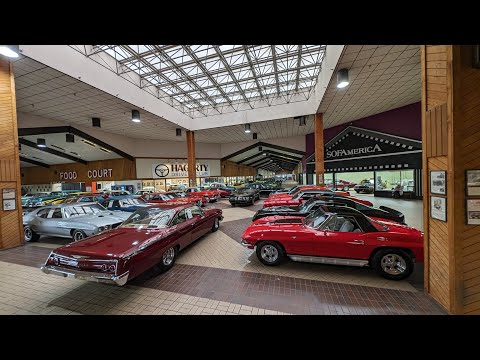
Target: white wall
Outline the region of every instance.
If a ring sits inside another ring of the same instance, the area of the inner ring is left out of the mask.
[[[157,157],[178,159],[187,158],[187,146],[186,142],[180,141],[169,141],[132,138],[120,135],[110,133],[91,127],[79,126],[75,124],[72,126],[113,146],[135,157]],[[53,126],[69,126],[70,124],[60,121],[49,119],[32,114],[19,112],[17,115],[18,119],[18,128],[44,127]],[[220,144],[200,143],[195,143],[195,151],[197,158],[220,158]]]
[[[306,136],[296,136],[294,137],[282,138],[262,140],[261,142],[268,143],[289,148],[298,150],[305,151],[306,145]],[[222,158],[233,153],[256,143],[260,142],[259,140],[252,140],[250,141],[231,143],[221,144],[221,156]]]

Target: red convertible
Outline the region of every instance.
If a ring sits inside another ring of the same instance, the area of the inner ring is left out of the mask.
[[[220,197],[219,191],[215,190],[205,190],[201,187],[189,187],[184,191],[188,194],[194,194],[198,196],[204,196],[207,200],[207,202],[213,202],[217,201]]]
[[[277,216],[265,217],[255,221],[245,230],[242,236],[242,244],[251,249],[255,248],[258,259],[265,265],[277,265],[287,258],[297,261],[328,264],[362,266],[370,266],[379,274],[388,279],[399,280],[406,278],[413,272],[415,262],[423,262],[423,232],[398,223],[370,218],[352,208],[324,206],[305,218],[289,216]]]
[[[339,197],[344,198],[346,197],[362,204],[369,206],[374,206],[370,201],[357,198],[343,195],[342,192],[335,192],[328,190],[320,190],[318,187],[313,189],[301,189],[296,192],[291,196],[285,195],[286,196],[269,197],[264,201],[263,206],[265,208],[277,206],[297,206],[311,198],[318,195],[330,197],[335,198]]]
[[[171,203],[180,204],[195,204],[202,207],[202,200],[199,198],[190,197],[180,198],[167,193],[146,193],[141,196],[142,199],[149,203],[156,204],[167,204]]]
[[[58,248],[52,251],[41,269],[45,273],[99,282],[112,283],[120,286],[151,268],[160,273],[168,270],[173,266],[178,253],[187,246],[210,231],[215,232],[219,227],[219,221],[223,219],[221,210],[215,209],[203,210],[197,206],[181,205],[158,205],[140,209],[135,212],[120,226],[112,230]]]

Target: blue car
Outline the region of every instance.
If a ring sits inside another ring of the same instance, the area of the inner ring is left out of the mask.
[[[117,210],[129,212],[134,212],[140,208],[153,205],[152,204],[146,203],[143,199],[130,196],[111,196],[103,201],[101,204],[109,210]]]

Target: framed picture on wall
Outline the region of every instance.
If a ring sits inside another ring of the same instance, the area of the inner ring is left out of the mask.
[[[3,188],[2,191],[3,199],[15,199],[15,188]]]
[[[430,210],[430,214],[433,219],[436,219],[447,222],[447,200],[445,197],[431,196]]]
[[[446,171],[430,171],[430,192],[431,194],[435,194],[446,195]]]
[[[8,211],[15,210],[16,208],[15,199],[4,199],[3,202],[3,209],[4,211]]]
[[[466,186],[467,196],[480,196],[480,170],[466,170]]]
[[[468,199],[466,200],[467,206],[466,205],[467,210],[467,224],[470,225],[480,225],[480,199]]]

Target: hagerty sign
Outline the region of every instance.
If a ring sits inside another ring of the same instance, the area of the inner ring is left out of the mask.
[[[156,163],[152,165],[152,174],[153,178],[183,178],[188,177],[188,164],[184,163],[172,163],[174,164],[166,163]],[[209,165],[204,163],[196,163],[196,177],[203,177],[210,176],[210,172]]]
[[[326,159],[340,157],[356,155],[364,154],[368,154],[372,153],[381,152],[382,150],[378,144],[373,145],[375,146],[370,146],[358,148],[351,149],[345,150],[347,149],[342,149],[332,150],[326,151],[325,156]]]

